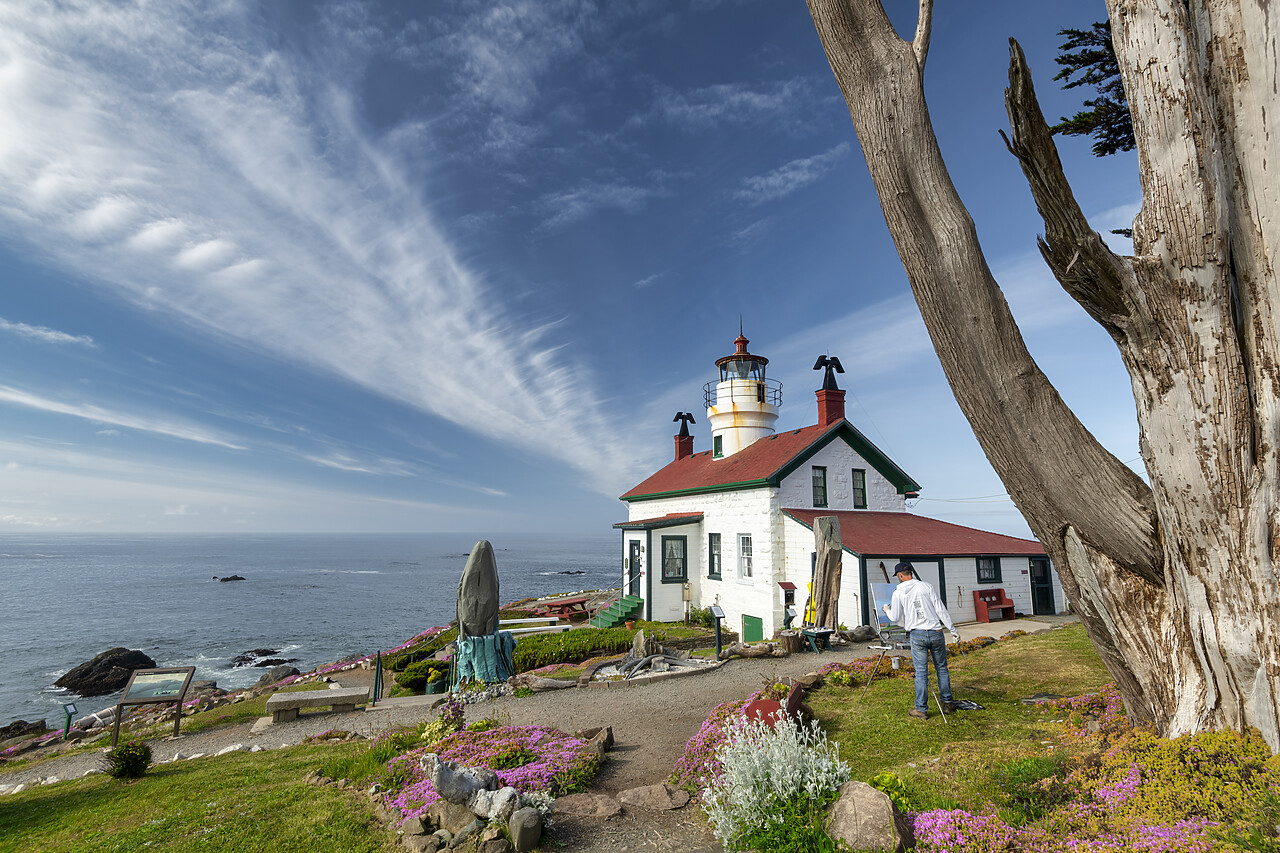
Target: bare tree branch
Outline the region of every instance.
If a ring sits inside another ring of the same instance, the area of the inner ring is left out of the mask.
[[[931,34],[931,29],[933,6],[933,0],[920,0],[918,22],[917,29],[912,46],[919,68],[923,72],[927,56]]]
[[[1009,88],[1004,93],[1013,140],[1005,137],[1006,145],[1019,161],[1046,228],[1045,237],[1039,241],[1041,253],[1063,288],[1114,335],[1118,335],[1131,309],[1126,300],[1134,281],[1131,262],[1114,254],[1102,238],[1088,223],[1076,200],[1064,173],[1051,132],[1036,99],[1030,72],[1020,45],[1010,38]]]

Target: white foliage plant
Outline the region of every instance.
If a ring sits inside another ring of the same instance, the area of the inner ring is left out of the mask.
[[[749,829],[770,825],[780,820],[774,805],[802,793],[812,799],[832,793],[851,777],[849,767],[839,759],[839,745],[829,743],[824,733],[814,724],[803,724],[787,719],[771,728],[768,724],[739,718],[728,724],[725,741],[716,754],[723,771],[709,781],[702,795],[703,808],[717,838],[726,846]]]

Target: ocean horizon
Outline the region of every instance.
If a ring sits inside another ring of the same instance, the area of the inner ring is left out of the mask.
[[[213,680],[226,690],[255,684],[265,670],[251,665],[234,666],[233,658],[255,649],[273,649],[303,672],[345,657],[390,649],[429,627],[445,624],[454,618],[457,584],[475,542],[487,537],[495,549],[502,603],[554,593],[616,586],[620,579],[620,545],[616,534],[247,534],[32,534],[0,534],[0,586],[7,615],[0,622],[0,721],[45,719],[52,728],[63,725],[62,702],[76,701],[80,715],[112,706],[119,694],[82,698],[52,685],[64,672],[110,648],[120,646],[143,651],[161,667],[196,665],[196,678]],[[244,581],[222,582],[215,578],[240,575]]]

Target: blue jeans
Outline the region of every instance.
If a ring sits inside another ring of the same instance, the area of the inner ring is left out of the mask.
[[[931,656],[937,676],[941,702],[949,703],[953,701],[948,669],[946,645],[943,632],[939,630],[912,630],[910,634],[911,653],[915,672],[915,707],[921,711],[928,711],[928,661]]]

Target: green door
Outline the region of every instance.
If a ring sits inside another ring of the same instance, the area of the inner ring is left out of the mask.
[[[759,642],[763,640],[763,619],[744,614],[742,617],[743,623],[742,641],[746,643]]]

